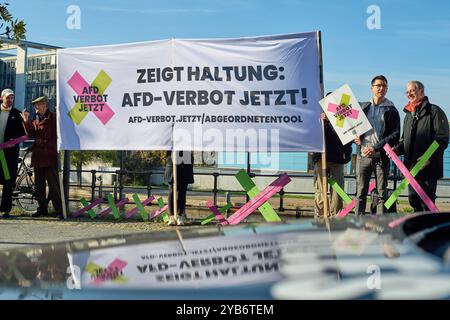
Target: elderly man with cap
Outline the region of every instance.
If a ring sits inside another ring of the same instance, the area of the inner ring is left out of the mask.
[[[14,92],[10,89],[4,89],[1,94],[2,104],[1,103],[0,124],[0,143],[2,143],[25,135],[21,114],[17,109],[13,108],[14,100]],[[15,145],[15,146],[3,149],[5,156],[10,178],[6,179],[5,175],[3,170],[0,170],[0,183],[3,184],[2,197],[0,208],[3,218],[9,218],[12,205],[12,193],[17,175],[17,171],[19,152],[19,145]]]
[[[21,114],[25,124],[25,128],[27,133],[30,137],[35,139],[32,155],[31,164],[34,168],[35,178],[35,194],[39,205],[38,210],[31,216],[36,217],[48,215],[48,210],[46,192],[46,182],[48,183],[49,189],[49,195],[58,218],[63,219],[61,196],[59,185],[56,122],[56,114],[48,109],[48,99],[45,95],[31,101],[36,111],[35,119],[29,122],[29,113],[25,111]]]

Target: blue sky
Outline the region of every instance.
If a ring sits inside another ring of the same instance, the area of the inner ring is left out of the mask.
[[[65,47],[72,47],[133,42],[173,38],[226,38],[302,32],[322,30],[325,91],[331,91],[348,82],[360,101],[370,99],[370,80],[374,75],[383,74],[387,76],[390,85],[388,96],[401,111],[407,100],[404,93],[407,81],[416,79],[423,82],[431,102],[440,105],[450,117],[450,13],[450,2],[434,0],[427,1],[411,0],[390,1],[386,0],[343,0],[339,1],[323,0],[310,1],[302,0],[166,0],[92,1],[56,0],[11,0],[10,9],[13,15],[27,22],[27,40]],[[69,15],[66,11],[70,5],[78,5],[81,11],[81,29],[71,30],[65,26]],[[368,30],[366,22],[372,15],[366,11],[370,5],[378,5],[381,13],[381,29]]]

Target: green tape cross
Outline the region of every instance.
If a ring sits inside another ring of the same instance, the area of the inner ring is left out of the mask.
[[[342,94],[340,104],[340,106],[348,106],[350,102],[351,96],[346,94]],[[336,121],[337,126],[342,127],[343,127],[345,119],[345,117],[341,116],[340,115],[337,119],[337,123]]]
[[[212,221],[216,218],[215,214],[211,214],[201,221],[201,225],[203,225],[207,224]]]
[[[415,165],[410,172],[413,177],[415,177],[418,173],[424,166],[425,164],[439,147],[439,144],[435,141],[433,141],[433,142],[430,146],[425,152],[420,159]],[[393,204],[399,196],[404,189],[409,185],[409,181],[405,178],[384,204],[387,209],[389,209]]]
[[[103,268],[99,265],[93,262],[89,262],[86,266],[84,270],[92,276],[97,275],[99,270],[103,270],[106,268]],[[127,282],[124,276],[120,275],[121,276],[117,276],[113,281],[119,284],[123,284]]]
[[[204,225],[210,222],[216,218],[215,214],[213,213],[201,221],[201,225]],[[225,212],[232,207],[232,204],[230,203],[228,203],[217,211],[221,212],[219,213],[223,213]]]
[[[148,219],[148,215],[145,210],[137,194],[133,194],[133,198],[135,202],[141,216],[144,221]]]
[[[167,212],[164,212],[161,216],[164,222],[168,222],[169,220],[169,216]],[[165,204],[164,203],[163,199],[161,197],[157,199],[158,204],[159,208],[163,208]]]
[[[5,180],[9,180],[10,179],[10,175],[5,156],[4,151],[3,149],[0,149],[0,160],[4,175]]]
[[[99,91],[97,95],[103,95],[103,94],[107,87],[111,84],[112,80],[102,69],[97,76],[91,84],[91,87],[97,87]],[[89,112],[90,111],[81,110],[80,112],[81,102],[77,102],[76,104],[71,110],[68,114],[71,119],[78,125],[82,122]]]
[[[223,213],[232,207],[232,204],[230,203],[228,203],[217,211],[221,212],[219,213]]]
[[[86,269],[84,270],[90,274],[96,274],[97,270],[102,269],[100,266],[92,262],[91,262],[87,264],[85,268]]]
[[[114,198],[112,194],[109,194],[108,199],[109,204],[111,209],[112,209],[113,215],[115,220],[118,220],[120,218],[120,214],[118,209],[115,204]]]
[[[258,195],[260,191],[248,175],[245,170],[241,169],[235,176],[250,198],[252,199]],[[282,221],[272,207],[268,202],[264,202],[258,209],[264,218],[268,222],[277,222]]]
[[[92,219],[93,219],[97,216],[95,212],[91,209],[90,208],[87,212],[88,216]],[[90,203],[84,198],[81,198],[80,201],[84,207],[90,206],[89,205]]]
[[[334,179],[330,178],[329,177],[328,181],[330,185],[337,193],[343,200],[345,204],[349,205],[352,201],[351,199],[339,185]]]
[[[342,94],[341,98],[340,105],[348,106],[350,102],[351,96],[346,94]]]

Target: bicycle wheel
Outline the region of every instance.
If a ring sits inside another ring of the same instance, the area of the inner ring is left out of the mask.
[[[13,192],[13,195],[16,202],[17,206],[27,213],[34,213],[38,207],[38,203],[34,195],[35,193],[35,189],[34,176],[31,171],[25,170],[19,177],[16,182],[16,186]]]

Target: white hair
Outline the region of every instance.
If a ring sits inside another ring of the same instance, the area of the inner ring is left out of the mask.
[[[415,80],[413,80],[408,82],[407,86],[412,85],[418,90],[421,91],[425,92],[424,91],[424,87],[423,83],[420,83],[422,82]]]

